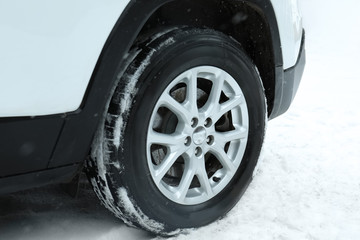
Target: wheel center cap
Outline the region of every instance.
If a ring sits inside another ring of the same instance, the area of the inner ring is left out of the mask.
[[[204,127],[199,127],[196,129],[195,130],[193,134],[193,138],[192,136],[193,141],[196,145],[200,145],[201,144],[205,141],[206,137],[206,131]]]

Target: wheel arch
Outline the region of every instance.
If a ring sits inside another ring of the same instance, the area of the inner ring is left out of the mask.
[[[98,99],[98,97],[92,97],[93,93],[100,94],[96,91],[97,85],[101,85],[101,88],[106,88],[108,92],[114,86],[115,76],[98,77],[104,70],[108,73],[113,69],[120,67],[124,64],[124,59],[120,56],[126,56],[130,49],[136,42],[137,39],[144,35],[155,32],[164,27],[168,28],[172,26],[186,25],[196,27],[205,27],[214,29],[232,37],[241,44],[246,53],[254,62],[258,69],[261,76],[266,93],[268,104],[268,112],[270,116],[273,105],[276,79],[281,78],[281,73],[275,69],[278,67],[282,67],[283,63],[279,33],[275,13],[270,0],[235,0],[231,1],[215,0],[159,0],[155,1],[141,0],[136,1],[131,1],[118,20],[106,42],[95,69],[82,104],[82,109],[91,102],[89,98]]]
[[[266,0],[254,1],[232,1],[210,0],[175,0],[168,1],[157,8],[147,20],[138,35],[148,35],[155,32],[160,28],[183,25],[197,27],[204,27],[214,29],[230,36],[241,44],[243,49],[252,60],[257,67],[263,82],[268,103],[268,112],[271,113],[274,101],[276,74],[276,66],[282,66],[282,56],[279,35],[274,11],[270,2]]]
[[[275,70],[282,66],[282,55],[278,28],[274,11],[269,0],[235,0],[231,1],[211,0],[136,0],[129,3],[115,25],[105,44],[94,70],[80,109],[66,115],[66,120],[62,133],[59,138],[48,167],[55,167],[82,161],[88,153],[95,133],[106,109],[109,96],[119,77],[114,74],[124,67],[127,55],[137,39],[148,32],[164,27],[169,27],[176,25],[188,25],[196,27],[206,27],[215,29],[229,35],[242,44],[246,52],[258,67],[265,89],[268,105],[268,113],[271,113],[275,91],[276,80],[282,72]],[[74,139],[74,135],[81,136]],[[188,17],[184,19],[183,14]],[[75,147],[77,151],[73,152]]]

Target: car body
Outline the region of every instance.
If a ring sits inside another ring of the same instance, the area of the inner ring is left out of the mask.
[[[286,111],[290,105],[299,85],[305,62],[304,35],[301,19],[296,0],[284,0],[206,1],[202,0],[190,1],[170,0],[148,1],[85,0],[73,1],[68,0],[48,2],[44,0],[28,1],[0,1],[0,134],[0,193],[3,194],[53,183],[69,183],[83,169],[84,161],[88,157],[93,140],[115,87],[119,77],[115,74],[125,66],[131,48],[139,38],[151,33],[155,35],[165,28],[179,26],[203,27],[215,30],[233,38],[243,46],[245,52],[256,66],[261,78],[267,100],[267,110],[269,119],[275,118]]]

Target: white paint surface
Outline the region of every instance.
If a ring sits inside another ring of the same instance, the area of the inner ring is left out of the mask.
[[[56,0],[52,1],[44,0],[0,0],[0,117],[15,116],[31,116],[46,115],[74,111],[80,106],[94,68],[106,40],[113,27],[129,0],[75,0]]]
[[[96,0],[56,0],[50,2],[46,0],[14,0],[10,1],[0,0],[0,9],[0,117],[29,116],[40,116],[75,111],[80,106],[94,68],[106,40],[116,21],[130,0],[106,0],[102,1]],[[278,20],[285,68],[293,66],[297,59],[300,43],[302,26],[296,0],[272,0]]]
[[[280,36],[283,58],[283,68],[287,69],[295,65],[298,58],[301,42],[302,32],[303,28],[302,23],[302,18],[298,6],[298,0],[271,0],[277,19]]]

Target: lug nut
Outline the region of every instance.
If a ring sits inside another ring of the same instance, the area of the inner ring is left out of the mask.
[[[190,138],[189,136],[185,138],[184,144],[187,146],[189,146],[191,143],[191,136]]]
[[[195,155],[196,157],[200,157],[202,155],[202,151],[200,147],[196,147],[198,148],[195,148]]]
[[[214,142],[214,137],[211,135],[207,137],[206,141],[208,145],[212,145]]]
[[[207,118],[204,123],[204,126],[208,128],[209,127],[212,125],[212,120],[209,118]]]
[[[198,119],[197,118],[193,118],[191,121],[191,127],[195,128],[198,124]]]

